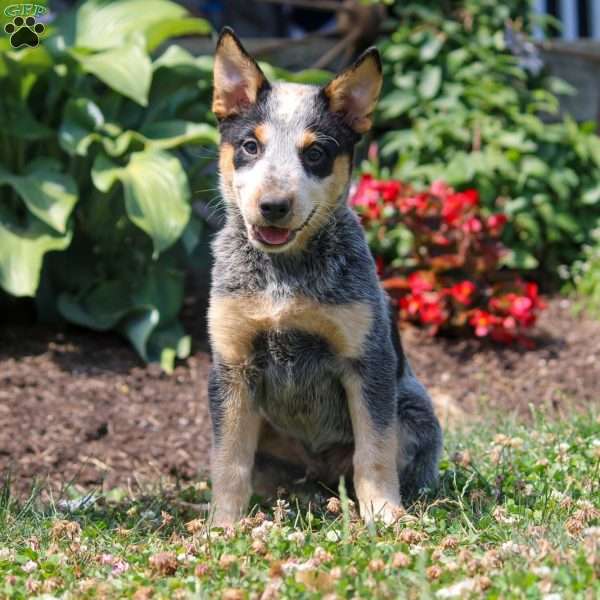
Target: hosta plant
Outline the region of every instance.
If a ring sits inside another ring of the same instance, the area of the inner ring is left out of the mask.
[[[531,344],[527,331],[535,324],[539,312],[544,306],[535,283],[525,282],[513,272],[502,268],[502,260],[507,252],[500,239],[508,218],[502,213],[483,214],[479,194],[475,189],[456,191],[442,181],[435,181],[426,191],[418,191],[398,180],[379,180],[368,174],[362,176],[351,196],[351,202],[360,214],[385,287],[397,303],[401,319],[426,326],[433,335],[438,332],[489,337],[498,342]]]
[[[127,336],[144,360],[160,360],[168,370],[176,355],[185,356],[190,345],[177,318],[183,297],[183,269],[186,255],[193,251],[201,233],[201,224],[191,216],[190,200],[194,191],[207,188],[205,166],[214,157],[217,134],[210,112],[211,58],[196,58],[175,45],[164,48],[163,42],[178,34],[210,34],[210,26],[201,19],[190,18],[182,7],[166,0],[92,0],[82,3],[50,24],[38,48],[11,49],[7,35],[0,39],[0,288],[13,297],[34,297],[41,318],[61,318],[96,330],[117,329]]]

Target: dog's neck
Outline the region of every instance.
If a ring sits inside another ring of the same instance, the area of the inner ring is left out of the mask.
[[[361,226],[355,214],[344,201],[331,215],[330,220],[319,229],[301,250],[288,253],[267,253],[253,246],[249,240],[241,214],[232,209],[228,212],[226,224],[217,237],[213,246],[215,258],[215,268],[220,275],[214,282],[216,288],[231,293],[251,293],[269,290],[277,295],[289,295],[300,294],[309,296],[333,298],[343,287],[354,286],[356,277],[377,278]]]

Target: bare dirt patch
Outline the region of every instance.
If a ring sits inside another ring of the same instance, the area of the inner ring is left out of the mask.
[[[206,382],[210,361],[203,338],[204,324],[186,317],[198,350],[169,377],[154,365],[144,366],[127,344],[117,336],[67,328],[61,331],[39,327],[13,326],[0,329],[0,476],[12,473],[14,491],[26,495],[35,478],[56,488],[71,481],[83,489],[108,489],[166,477],[188,480],[207,467],[211,434],[206,401]],[[530,404],[541,405],[557,415],[600,400],[600,323],[574,315],[567,300],[552,300],[540,323],[538,346],[533,352],[482,344],[475,341],[435,340],[412,328],[403,332],[403,340],[416,372],[436,394],[445,394],[460,418],[469,419],[492,411],[528,414]]]

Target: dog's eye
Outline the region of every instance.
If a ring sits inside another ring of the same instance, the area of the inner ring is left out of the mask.
[[[251,156],[255,156],[257,155],[259,150],[257,142],[251,139],[248,139],[242,143],[242,148],[246,154],[250,155]]]
[[[304,153],[305,159],[310,163],[314,164],[319,163],[322,159],[324,155],[324,151],[320,148],[316,146],[312,146]]]

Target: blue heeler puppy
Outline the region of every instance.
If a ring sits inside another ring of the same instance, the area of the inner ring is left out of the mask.
[[[256,471],[282,466],[281,477],[297,472],[335,486],[341,475],[351,478],[363,519],[392,521],[402,499],[410,499],[436,482],[441,444],[441,430],[424,387],[418,382],[403,353],[389,300],[381,288],[360,223],[347,204],[354,146],[367,129],[383,82],[378,51],[370,48],[350,67],[324,87],[284,83],[271,84],[231,31],[225,28],[219,39],[215,55],[213,111],[218,119],[221,136],[219,165],[221,190],[226,206],[226,223],[214,242],[215,261],[209,312],[209,328],[214,364],[208,385],[214,437],[212,459],[214,523],[222,527],[231,525],[246,512]]]

